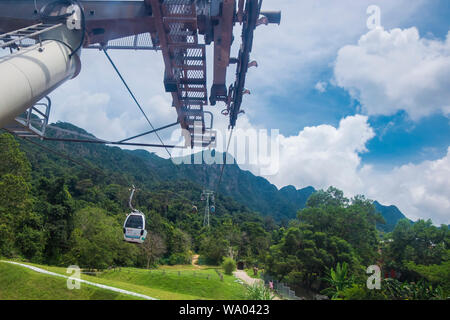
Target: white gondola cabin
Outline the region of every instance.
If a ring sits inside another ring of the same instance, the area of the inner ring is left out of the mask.
[[[129,214],[128,214],[126,218],[123,226],[124,240],[131,243],[136,243],[141,244],[145,241],[147,234],[145,223],[145,217],[143,213],[133,208],[132,203],[133,196],[136,190],[135,186],[133,184],[129,201],[129,206],[133,211]]]
[[[125,221],[123,226],[124,240],[128,242],[141,244],[145,241],[147,234],[145,227],[145,219],[144,214],[137,210],[130,213],[127,217]]]

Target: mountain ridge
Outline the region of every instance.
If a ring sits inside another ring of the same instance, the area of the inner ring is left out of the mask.
[[[230,197],[239,203],[265,216],[271,216],[277,221],[285,222],[296,218],[298,210],[303,209],[306,205],[307,199],[317,190],[311,186],[298,189],[290,184],[279,189],[265,178],[258,176],[247,170],[242,170],[233,158],[233,163],[225,166],[221,184],[218,192]],[[98,165],[107,167],[113,170],[135,171],[135,178],[139,181],[146,181],[150,180],[155,183],[166,180],[190,180],[205,189],[216,190],[222,168],[222,164],[181,164],[175,165],[171,159],[164,159],[154,153],[141,149],[130,150],[113,147],[101,146],[115,150],[114,157],[109,164],[99,160],[100,150],[96,145],[78,145],[73,147],[79,155],[90,155],[90,160]],[[375,209],[382,214],[386,221],[386,225],[377,225],[378,229],[385,232],[392,231],[398,220],[406,218],[402,212],[395,206],[382,206],[378,201],[374,201]],[[63,122],[59,122],[53,125],[64,129],[91,135],[87,131],[72,124]],[[132,167],[123,165],[123,161],[128,155],[134,158]],[[214,157],[224,157],[223,153],[216,153]],[[59,137],[60,133],[49,130],[54,135]],[[191,161],[196,155],[192,154],[183,158],[191,157]],[[202,156],[213,151],[202,151]],[[137,163],[139,158],[143,163]]]

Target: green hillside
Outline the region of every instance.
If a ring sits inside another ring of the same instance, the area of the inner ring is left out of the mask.
[[[107,172],[111,179],[127,176],[126,180],[132,180],[137,184],[148,188],[163,187],[165,182],[185,181],[196,191],[196,195],[189,195],[188,199],[199,205],[198,198],[202,189],[207,188],[212,190],[216,189],[222,165],[191,164],[187,165],[182,164],[175,166],[170,160],[164,159],[144,150],[123,150],[117,147],[108,147],[100,145],[58,143],[46,142],[46,145],[55,146],[70,153],[82,159],[96,168]],[[237,164],[226,165],[225,171],[219,191],[222,196],[229,197],[248,210],[257,212],[271,217],[279,222],[295,219],[299,210],[305,208],[306,202],[310,195],[316,191],[312,186],[298,189],[290,185],[279,189],[264,178],[256,176],[249,171],[241,170]],[[397,221],[405,217],[399,210],[393,215],[391,208],[375,203],[376,208],[385,218],[387,222],[386,226],[379,225],[380,230],[387,231],[392,231]],[[84,130],[67,123],[58,123],[57,126],[61,128],[86,135],[91,135]],[[47,135],[57,137],[67,137],[78,138],[74,135],[69,135],[50,129]],[[215,158],[224,157],[222,153],[216,153]],[[197,155],[193,155],[190,160],[192,164]],[[204,151],[204,157],[208,154],[214,151]],[[29,152],[29,146],[24,145],[25,151]],[[183,192],[182,188],[176,192]]]
[[[151,271],[133,268],[128,268],[124,269],[119,272],[107,272],[100,276],[105,279],[137,284],[143,286],[191,296],[196,299],[233,300],[238,300],[245,299],[245,286],[234,281],[236,280],[233,276],[223,275],[223,282],[219,277],[214,268],[200,269],[194,269],[176,266],[171,268],[162,268]]]
[[[139,299],[139,298],[83,284],[80,290],[75,289],[71,290],[67,289],[66,279],[38,273],[29,269],[16,265],[0,262],[0,300],[122,300]]]
[[[78,264],[83,267],[104,268],[115,265],[145,267],[160,264],[180,264],[189,263],[193,252],[200,253],[206,263],[219,264],[230,246],[234,247],[241,260],[257,260],[269,246],[272,231],[278,228],[271,219],[264,221],[260,214],[252,211],[245,206],[222,194],[216,196],[216,213],[211,216],[211,229],[203,227],[203,213],[204,203],[200,199],[202,186],[186,179],[178,179],[167,174],[167,179],[159,177],[165,166],[149,166],[132,152],[100,145],[95,145],[41,142],[48,148],[69,154],[77,160],[76,164],[26,141],[2,134],[0,144],[4,167],[0,167],[0,252],[6,257],[22,256],[35,262],[56,265]],[[161,253],[149,255],[142,246],[136,246],[122,241],[122,225],[128,209],[129,187],[133,184],[140,188],[132,202],[134,206],[146,214],[149,239],[161,239],[163,246]],[[168,161],[145,152],[148,157],[156,157],[156,163]],[[172,171],[178,171],[170,163]]]
[[[399,209],[395,206],[387,206],[381,205],[378,201],[374,201],[374,205],[376,210],[381,213],[384,218],[386,223],[384,224],[377,224],[377,228],[381,230],[386,232],[390,232],[394,229],[397,224],[399,220],[406,219],[407,219]]]
[[[223,275],[223,281],[213,267],[172,266],[149,270],[134,268],[119,268],[112,270],[103,270],[95,276],[82,274],[80,279],[149,296],[157,299],[170,300],[238,300],[245,299],[245,286],[236,282],[233,276]],[[67,290],[65,279],[39,273],[21,266],[0,262],[0,274],[1,278],[0,283],[0,299],[17,299],[22,300],[39,299],[40,293],[46,299],[70,299],[103,299],[107,300],[118,299],[141,299],[130,295],[121,294],[98,288],[81,283],[81,290]],[[35,264],[25,263],[48,271],[67,276],[66,268]],[[16,290],[17,284],[21,287]]]
[[[442,269],[448,259],[448,226],[435,227],[430,220],[413,223],[399,221],[391,233],[384,234],[382,243],[376,225],[383,222],[383,218],[372,201],[361,195],[349,199],[337,188],[316,191],[311,187],[299,190],[289,186],[278,190],[263,178],[256,177],[234,165],[227,167],[221,191],[215,197],[215,211],[211,216],[210,227],[202,225],[205,202],[199,199],[203,188],[214,181],[219,173],[219,166],[179,166],[145,151],[130,151],[99,145],[40,141],[39,145],[5,134],[0,134],[0,255],[8,259],[21,259],[42,265],[50,265],[64,274],[66,266],[75,264],[86,270],[101,270],[100,275],[89,280],[164,299],[233,299],[244,294],[232,277],[223,282],[213,278],[214,270],[202,269],[211,278],[205,279],[189,273],[159,273],[168,266],[190,265],[193,254],[199,254],[201,263],[219,267],[225,257],[232,256],[236,262],[245,263],[245,268],[262,267],[265,273],[299,291],[307,288],[318,293],[325,289],[333,290],[325,279],[331,270],[345,263],[360,289],[359,296],[365,296],[366,267],[381,262],[387,270],[393,268],[404,276],[402,280],[415,283],[422,278],[431,283],[435,291],[440,289]],[[134,245],[123,241],[122,226],[128,212],[129,188],[133,184],[139,188],[132,204],[146,216],[147,241],[141,245]],[[266,213],[252,209],[256,205],[273,208]],[[58,124],[62,128],[84,132],[68,124]],[[68,136],[52,129],[48,133],[54,136]],[[428,298],[443,296],[437,291],[424,296]],[[280,208],[296,212],[287,215]],[[389,221],[392,227],[398,214]]]

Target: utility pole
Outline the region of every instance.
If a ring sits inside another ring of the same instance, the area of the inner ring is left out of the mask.
[[[203,224],[203,226],[210,227],[210,210],[211,208],[214,213],[215,209],[214,205],[210,206],[210,199],[213,204],[214,204],[214,192],[209,190],[204,190],[201,195],[201,199],[202,201],[206,201],[205,212]]]

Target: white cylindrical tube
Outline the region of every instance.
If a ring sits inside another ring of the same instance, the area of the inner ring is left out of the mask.
[[[42,45],[38,44],[28,48],[24,48],[13,54],[0,58],[0,128],[13,122],[14,118],[21,114],[67,80],[77,76],[81,68],[81,63],[78,55],[75,54],[70,57],[71,49],[61,42],[50,40],[42,41]]]

